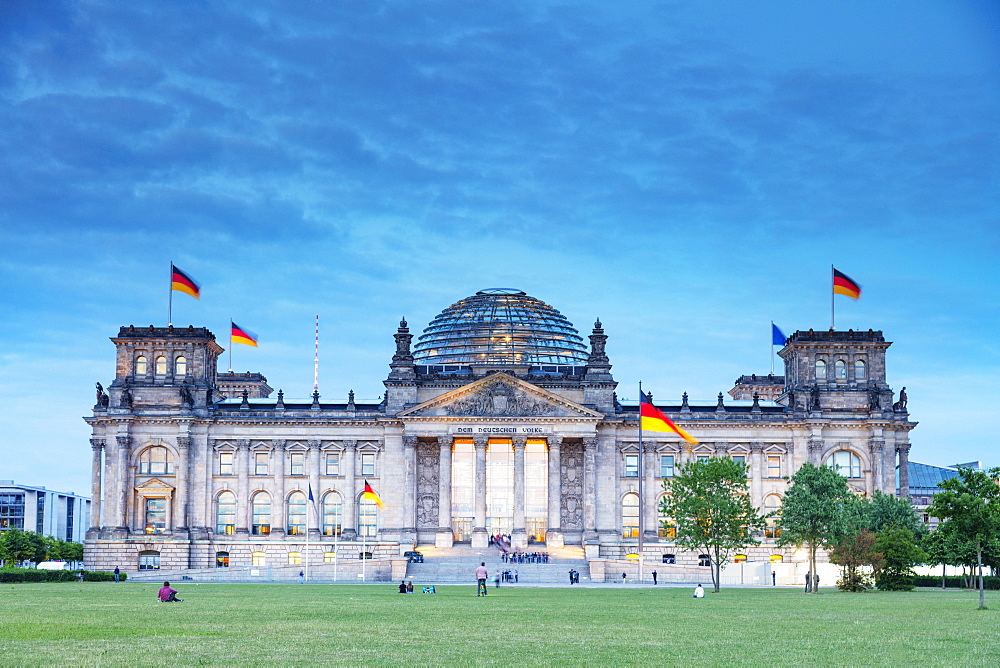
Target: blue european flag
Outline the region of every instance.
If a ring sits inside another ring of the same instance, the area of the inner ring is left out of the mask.
[[[787,343],[787,338],[777,326],[772,322],[772,345],[778,345],[783,346]]]

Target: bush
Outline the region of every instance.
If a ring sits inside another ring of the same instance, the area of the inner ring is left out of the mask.
[[[72,582],[77,581],[77,577],[80,571],[76,570],[44,570],[13,568],[0,568],[0,583],[29,583],[52,582]],[[84,581],[101,582],[113,581],[114,577],[113,573],[102,571],[84,571]],[[123,571],[119,577],[123,581],[128,577]]]
[[[941,587],[941,576],[915,576],[913,580],[914,585],[920,587]],[[966,579],[958,576],[949,576],[945,578],[945,586],[951,588],[965,588]],[[984,576],[984,588],[988,590],[1000,590],[1000,577],[996,576]],[[973,589],[978,588],[978,576],[974,580],[974,585]]]

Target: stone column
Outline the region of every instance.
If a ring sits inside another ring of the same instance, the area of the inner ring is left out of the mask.
[[[596,455],[598,441],[597,437],[585,437],[581,440],[583,444],[584,466],[583,501],[584,529],[583,538],[584,542],[598,539],[596,517],[597,505],[596,480],[597,476]]]
[[[308,454],[308,464],[307,468],[308,486],[306,491],[307,499],[307,529],[311,540],[318,541],[321,533],[322,516],[321,511],[322,494],[320,488],[320,454],[321,441],[317,439],[311,439],[307,443],[309,449]],[[308,503],[308,496],[311,490],[315,503]]]
[[[561,478],[561,446],[563,437],[559,435],[551,435],[547,437],[548,453],[548,525],[546,533],[546,547],[561,547],[565,544],[561,529],[561,505],[562,501]]]
[[[174,523],[174,531],[187,533],[192,525],[188,506],[189,492],[189,463],[191,440],[190,436],[178,436],[176,440],[178,453],[178,459],[175,466],[176,496],[176,515]]]
[[[117,505],[120,497],[120,490],[117,474],[118,469],[116,465],[118,448],[113,447],[105,442],[104,455],[104,462],[102,480],[103,501],[102,518],[102,538],[109,536],[105,533],[112,531],[118,522],[119,512]]]
[[[763,501],[763,479],[764,475],[763,458],[763,443],[759,442],[752,442],[750,445],[750,472],[751,476],[750,485],[750,490],[751,502],[758,507],[762,507]],[[791,462],[786,463],[790,474]]]
[[[899,458],[899,497],[909,499],[909,486],[908,463],[908,456],[911,445],[907,442],[902,442],[897,444],[897,450]]]
[[[621,512],[620,503],[620,487],[618,473],[619,452],[615,432],[609,431],[598,436],[596,460],[596,497],[597,513],[596,517],[597,531],[602,542],[619,542],[621,537],[618,525]]]
[[[272,464],[274,481],[271,497],[271,508],[270,535],[276,537],[284,537],[286,532],[285,501],[285,453],[286,441],[282,439],[272,440]]]
[[[342,537],[346,540],[353,540],[357,537],[356,522],[357,513],[356,484],[355,472],[356,468],[357,440],[344,440],[343,444],[344,448],[342,461],[344,476],[344,502],[342,516]]]
[[[655,481],[655,467],[656,443],[643,443],[643,452],[639,455],[643,457],[643,492],[645,497],[643,501],[643,536],[645,540],[656,540],[658,536],[657,507],[658,488]]]
[[[129,501],[132,496],[129,484],[129,473],[128,469],[131,451],[131,437],[127,435],[118,435],[116,439],[117,445],[115,486],[117,491],[115,524],[115,531],[122,537],[127,537],[129,530]]]
[[[525,518],[525,455],[526,437],[516,436],[512,439],[513,451],[514,476],[513,485],[513,521],[512,548],[516,550],[525,550],[528,545]]]
[[[871,438],[869,441],[869,450],[870,472],[868,477],[869,483],[868,487],[866,491],[869,496],[877,489],[890,494],[894,494],[894,490],[887,491],[883,489],[882,478],[882,464],[883,452],[885,445],[884,439],[878,438]]]
[[[249,534],[249,483],[248,479],[249,471],[249,455],[250,439],[237,439],[236,444],[237,448],[234,460],[234,466],[237,473],[236,498],[236,511],[235,530],[236,534],[244,536]]]
[[[91,501],[91,520],[87,538],[97,538],[100,529],[102,525],[101,516],[102,508],[101,504],[102,496],[102,456],[105,446],[105,440],[95,438],[90,440],[92,448],[92,478]]]
[[[404,502],[401,540],[408,543],[417,541],[416,524],[416,517],[417,459],[418,436],[413,435],[403,435],[403,456],[405,469],[404,486]]]
[[[824,447],[823,439],[811,438],[808,443],[809,459],[814,465],[819,466],[822,464],[821,460]]]
[[[435,539],[435,546],[440,547],[453,547],[454,537],[452,530],[452,460],[453,436],[438,436],[440,453],[439,458],[439,525]]]
[[[489,439],[485,436],[474,436],[475,461],[475,507],[473,532],[471,538],[471,547],[479,549],[486,548],[488,544],[486,525],[486,456]]]

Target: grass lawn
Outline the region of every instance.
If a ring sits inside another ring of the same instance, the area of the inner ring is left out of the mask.
[[[788,589],[727,589],[696,601],[688,588],[491,588],[489,598],[476,598],[473,586],[439,586],[437,595],[399,595],[394,585],[266,585],[176,584],[185,603],[161,604],[154,602],[155,585],[144,583],[50,583],[0,586],[0,665],[157,665],[161,664],[304,665],[323,663],[366,665],[439,665],[443,664],[558,665],[750,664],[755,665],[1000,665],[1000,598],[986,602],[997,610],[977,611],[977,593],[958,590],[855,594],[828,591],[812,596]]]

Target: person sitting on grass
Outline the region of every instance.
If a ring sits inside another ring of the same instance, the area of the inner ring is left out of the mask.
[[[160,602],[183,602],[183,600],[176,597],[177,591],[171,588],[169,582],[165,581],[162,586],[158,591],[157,597]]]
[[[407,586],[405,581],[401,581],[398,588],[398,592],[402,594],[408,593],[407,592]]]
[[[704,598],[705,593],[703,587],[699,583],[694,591],[693,598]]]

